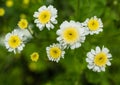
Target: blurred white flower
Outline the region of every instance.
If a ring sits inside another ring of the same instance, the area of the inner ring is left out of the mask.
[[[13,52],[12,51],[15,53],[17,52],[20,53],[23,49],[23,48],[25,45],[23,41],[23,35],[20,31],[19,33],[16,29],[14,30],[10,33],[6,34],[4,44],[5,42],[5,45],[9,52]]]
[[[103,24],[100,18],[98,18],[95,16],[89,19],[86,19],[84,23],[81,24],[86,28],[84,28],[86,32],[86,34],[91,34],[89,35],[97,34],[102,31],[103,31],[102,27],[103,29]]]
[[[85,40],[85,32],[82,26],[79,22],[76,22],[71,20],[70,22],[66,21],[65,21],[60,25],[60,29],[58,30],[57,31],[57,35],[60,37],[57,38],[57,42],[58,41],[66,48],[67,47],[71,47],[69,48],[73,49],[77,48],[81,46],[81,42],[82,44]]]
[[[31,34],[28,30],[28,29],[26,29],[22,30],[18,28],[15,30],[21,34],[23,34],[23,40],[26,42],[33,38]],[[32,28],[28,28],[30,29]]]
[[[49,31],[51,27],[52,30],[54,27],[53,23],[54,24],[57,24],[57,19],[56,21],[57,16],[57,12],[56,8],[55,8],[51,5],[47,6],[49,7],[43,6],[38,9],[38,12],[35,12],[33,16],[36,18],[34,22],[36,23],[36,26],[41,30],[39,31],[43,30],[43,29],[46,25],[46,27]]]
[[[95,50],[91,49],[91,51],[87,53],[87,56],[86,61],[88,64],[88,68],[94,70],[92,71],[98,72],[105,71],[106,64],[108,66],[112,65],[111,64],[110,59],[111,61],[112,56],[109,52],[109,49],[108,49],[103,46],[101,50],[100,47],[97,46]]]
[[[47,55],[49,59],[49,60],[58,62],[60,59],[60,58],[64,58],[64,56],[65,52],[60,44],[54,44],[52,45],[48,46],[50,47],[46,47]]]

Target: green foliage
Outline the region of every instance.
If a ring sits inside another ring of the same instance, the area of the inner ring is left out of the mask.
[[[21,54],[16,54],[10,53],[6,50],[5,46],[0,46],[0,85],[120,85],[120,80],[119,82],[120,74],[120,67],[119,69],[120,61],[119,57],[120,53],[120,45],[119,47],[120,41],[120,4],[119,0],[28,0],[30,1],[27,5],[23,4],[23,0],[13,0],[14,3],[12,7],[6,7],[5,3],[6,3],[7,0],[0,0],[0,7],[4,8],[5,10],[5,15],[1,17],[0,18],[0,36],[5,36],[6,33],[10,32],[14,29],[17,28],[17,24],[21,17],[22,17],[21,14],[24,14],[29,23],[33,25],[32,30],[34,31],[36,38],[31,39],[26,45],[24,49]],[[81,47],[74,50],[66,49],[65,51],[66,53],[63,60],[62,58],[59,63],[49,61],[47,57],[46,51],[46,47],[53,43],[57,43],[56,39],[57,35],[56,34],[56,30],[59,29],[60,24],[65,20],[66,20],[70,21],[71,19],[77,21],[84,22],[86,18],[89,18],[93,16],[95,15],[101,18],[103,23],[104,27],[103,26],[104,31],[97,35],[88,35],[84,43],[83,43]],[[105,72],[103,72],[97,73],[92,71],[87,68],[87,64],[85,60],[86,56],[86,53],[98,46],[102,47],[103,45],[109,48],[111,53],[113,57],[112,61],[112,65],[111,67],[107,67]],[[58,11],[58,23],[53,30],[48,31],[47,29],[42,30],[44,31],[39,31],[39,30],[35,25],[33,15],[36,10],[43,5],[50,5],[50,4],[54,5],[55,9],[56,7]],[[38,61],[39,62],[32,62],[30,59],[30,55],[34,52],[38,52],[40,57]]]

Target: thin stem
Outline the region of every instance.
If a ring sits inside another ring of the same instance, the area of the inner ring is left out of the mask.
[[[29,26],[28,29],[27,29],[33,38],[41,39],[35,34],[37,33],[33,33],[30,28]]]
[[[35,37],[33,33],[31,31],[29,27],[27,28],[29,29],[27,29],[33,38],[34,37]]]

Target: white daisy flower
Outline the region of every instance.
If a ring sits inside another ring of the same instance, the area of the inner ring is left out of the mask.
[[[81,46],[81,42],[82,44],[85,40],[85,34],[84,29],[83,29],[81,24],[79,22],[71,21],[73,20],[69,21],[71,22],[65,21],[60,25],[60,28],[61,29],[57,30],[57,35],[60,37],[57,38],[57,42],[58,40],[65,48],[68,47],[66,48],[71,47],[69,48],[73,49],[77,48]]]
[[[87,56],[86,61],[88,64],[88,68],[94,70],[92,71],[98,72],[105,71],[106,64],[108,66],[112,65],[111,64],[110,59],[111,61],[112,56],[109,52],[109,49],[108,49],[103,46],[101,50],[100,47],[97,46],[95,50],[91,49],[91,51],[87,53]]]
[[[65,52],[60,44],[54,44],[52,45],[48,46],[50,47],[46,47],[47,55],[49,59],[49,60],[58,62],[60,59],[60,58],[64,58],[64,56]]]
[[[33,38],[29,31],[27,30],[29,29],[24,29],[24,30],[17,28],[16,27],[16,32],[20,34],[23,34],[22,39],[22,40],[26,42]]]
[[[92,34],[98,34],[98,33],[103,31],[102,27],[103,29],[103,24],[100,18],[98,18],[95,16],[90,19],[86,19],[86,21],[82,24],[85,28],[86,32],[86,34],[94,35]]]
[[[24,46],[25,46],[23,42],[23,34],[19,32],[15,29],[15,30],[12,31],[12,33],[8,33],[5,37],[5,42],[4,42],[6,47],[10,53],[11,52],[13,51],[15,54],[16,52],[20,53],[22,51]]]
[[[43,30],[43,29],[46,25],[46,27],[49,31],[51,27],[52,30],[54,27],[53,23],[54,24],[57,24],[57,19],[56,21],[57,16],[57,12],[56,8],[55,8],[51,5],[47,6],[49,7],[43,6],[38,9],[38,12],[35,12],[33,16],[36,18],[34,22],[36,23],[36,26],[41,30],[39,31]]]

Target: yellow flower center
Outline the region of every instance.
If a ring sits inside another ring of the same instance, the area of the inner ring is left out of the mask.
[[[105,53],[101,52],[99,53],[95,56],[94,63],[98,66],[105,66],[105,63],[106,65],[108,58],[107,60],[107,55]]]
[[[31,60],[33,61],[37,61],[39,58],[39,54],[36,52],[35,52],[31,54]]]
[[[11,0],[7,0],[6,3],[7,8],[8,7],[12,7],[13,5],[13,1]]]
[[[3,16],[5,14],[5,10],[2,8],[0,8],[0,16]]]
[[[51,57],[56,59],[60,57],[62,52],[61,53],[61,49],[57,47],[52,47],[50,50],[50,55]]]
[[[27,20],[26,19],[22,19],[18,22],[18,26],[22,29],[23,29],[27,28],[28,24]]]
[[[39,23],[45,24],[50,21],[51,16],[51,12],[49,10],[45,10],[41,12],[40,13],[38,17],[39,21],[41,22]]]
[[[88,22],[88,28],[92,31],[94,31],[98,29],[99,28],[99,24],[98,20],[92,19],[91,18]]]
[[[78,31],[74,28],[68,28],[64,30],[63,33],[63,38],[65,41],[65,42],[69,43],[73,43],[77,41],[79,39],[79,35]]]
[[[16,47],[20,46],[21,42],[22,42],[19,36],[15,35],[14,35],[10,36],[10,37],[8,41],[9,46],[12,48],[18,48]]]

